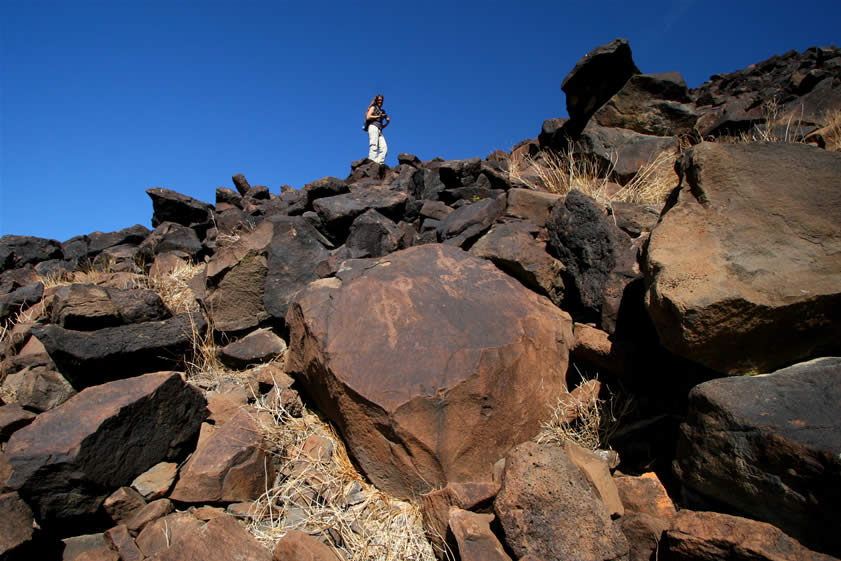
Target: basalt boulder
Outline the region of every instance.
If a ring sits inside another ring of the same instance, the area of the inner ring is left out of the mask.
[[[350,451],[366,474],[380,488],[397,496],[408,497],[451,482],[491,480],[494,463],[516,444],[535,435],[552,401],[566,392],[565,375],[572,334],[570,317],[545,298],[533,293],[488,263],[451,246],[431,244],[406,249],[377,260],[350,262],[332,278],[316,281],[295,297],[286,320],[291,332],[288,369],[318,406],[343,432]]]
[[[682,176],[680,189],[650,236],[646,258],[647,308],[663,346],[676,354],[722,373],[766,372],[813,357],[841,352],[841,197],[841,155],[799,144],[731,144],[703,143],[686,152],[678,165]]]
[[[80,525],[94,521],[104,499],[117,488],[130,484],[135,477],[160,461],[177,458],[183,453],[207,414],[204,400],[199,391],[185,383],[177,372],[161,372],[104,384],[81,392],[60,407],[41,414],[29,425],[13,434],[0,461],[0,487],[18,492],[32,508],[41,526],[66,535]]]

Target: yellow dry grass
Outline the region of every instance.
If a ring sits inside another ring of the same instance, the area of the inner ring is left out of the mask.
[[[341,440],[327,423],[306,409],[300,418],[292,417],[275,402],[259,398],[256,406],[272,415],[257,417],[269,449],[279,462],[279,474],[273,485],[253,507],[248,528],[256,538],[270,549],[290,530],[298,530],[320,537],[350,561],[433,561],[435,557],[431,546],[424,534],[420,509],[412,503],[399,500],[379,491],[364,480],[353,465]],[[313,434],[329,441],[333,452],[325,457],[314,458],[304,452],[304,445]]]
[[[656,155],[645,165],[641,168],[632,181],[620,188],[610,180],[614,163],[609,164],[606,169],[593,159],[577,153],[571,145],[566,152],[560,153],[545,151],[534,157],[525,157],[519,162],[509,161],[509,180],[523,184],[529,188],[559,194],[565,194],[574,189],[580,191],[606,206],[617,201],[630,202],[638,204],[661,206],[671,191],[678,183],[678,177],[674,170],[674,162],[679,154],[665,151]]]

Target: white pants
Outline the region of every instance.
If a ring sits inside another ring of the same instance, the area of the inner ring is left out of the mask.
[[[373,161],[381,164],[385,162],[387,151],[387,144],[380,128],[372,124],[368,126],[369,144],[369,153],[368,158]]]

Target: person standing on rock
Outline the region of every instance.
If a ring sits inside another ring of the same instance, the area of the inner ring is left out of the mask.
[[[382,131],[390,123],[390,119],[382,107],[384,98],[378,94],[373,99],[366,112],[364,129],[368,132],[369,140],[369,153],[368,158],[377,163],[384,164],[387,152],[387,146],[385,138]]]

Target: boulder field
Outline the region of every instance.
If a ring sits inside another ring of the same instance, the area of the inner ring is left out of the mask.
[[[411,508],[424,528],[411,559],[512,560],[832,560],[841,555],[841,392],[841,153],[832,150],[839,133],[827,119],[841,114],[841,50],[833,46],[787,53],[689,89],[677,71],[641,72],[627,41],[618,39],[587,54],[562,82],[569,118],[547,118],[536,138],[485,158],[425,160],[403,153],[394,169],[359,159],[345,179],[326,177],[276,194],[235,174],[210,205],[161,187],[151,188],[152,225],[81,235],[62,242],[15,234],[0,241],[0,560],[380,560],[377,538],[356,539],[375,513],[403,537]],[[595,199],[579,190],[560,192],[515,166],[572,154],[592,162],[616,197]],[[658,199],[641,203],[616,198],[642,181],[647,164],[664,151],[676,160],[674,178]],[[315,520],[313,507],[355,513],[351,522]],[[568,432],[585,426],[599,443],[586,450]],[[601,421],[586,417],[601,400]],[[284,425],[302,432],[280,438]]]

